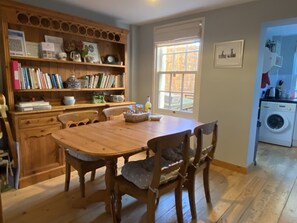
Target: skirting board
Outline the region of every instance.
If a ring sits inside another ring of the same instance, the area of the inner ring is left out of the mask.
[[[221,167],[234,171],[245,174],[248,174],[253,169],[254,165],[252,164],[248,167],[244,167],[233,164],[218,160],[214,159],[212,162],[212,164],[217,166]]]

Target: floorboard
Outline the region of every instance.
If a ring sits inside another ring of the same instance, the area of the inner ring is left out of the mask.
[[[288,148],[269,144],[259,143],[257,155],[257,164],[250,173],[246,175],[218,167],[212,165],[210,175],[210,186],[212,203],[208,204],[205,199],[201,173],[196,175],[196,202],[198,219],[192,219],[186,190],[183,194],[183,211],[185,223],[221,223],[225,222],[236,223],[297,223],[297,148]],[[4,211],[4,218],[6,223],[29,223],[33,222],[54,223],[89,223],[102,222],[107,223],[112,222],[110,214],[105,213],[105,207],[103,203],[88,204],[85,208],[72,207],[76,200],[80,198],[79,184],[77,174],[72,172],[69,192],[64,192],[64,175],[22,189],[6,191],[2,195],[2,199]],[[128,196],[123,196],[122,223],[138,222],[145,223],[146,205],[139,202]],[[176,223],[176,216],[174,198],[174,193],[162,196],[156,211],[156,223]],[[96,172],[96,181],[90,182],[87,174],[86,193],[90,194],[97,190],[105,187],[104,180],[104,168]],[[144,154],[131,157],[136,160],[144,157]],[[118,171],[123,163],[121,159]]]
[[[297,180],[295,180],[295,181],[286,204],[279,219],[279,223],[296,223],[297,221],[297,208],[296,210],[297,204]]]

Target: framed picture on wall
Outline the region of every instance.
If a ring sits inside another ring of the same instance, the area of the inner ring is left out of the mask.
[[[225,68],[238,67],[242,67],[243,56],[244,44],[244,40],[234,40],[236,41],[231,41],[216,43],[214,45],[214,67],[217,68]]]

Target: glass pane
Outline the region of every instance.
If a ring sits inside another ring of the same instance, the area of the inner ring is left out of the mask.
[[[181,92],[182,90],[182,74],[172,74],[172,82],[171,86],[172,84],[171,91],[174,92]]]
[[[267,119],[267,123],[270,128],[273,129],[277,130],[283,128],[283,127],[285,123],[285,122],[282,116],[281,116],[277,114],[274,114],[270,115]]]
[[[188,51],[198,51],[199,49],[199,47],[200,43],[192,43],[194,44],[189,44],[188,47]]]
[[[169,98],[170,100],[169,94],[170,96],[169,92],[159,92],[158,108],[161,109],[169,109],[169,105],[170,103]]]
[[[184,53],[182,54],[176,54],[174,60],[174,71],[184,71],[185,69],[185,55]]]
[[[187,45],[177,45],[175,48],[175,52],[184,52],[187,50],[187,46],[186,48]]]
[[[170,74],[160,74],[159,77],[159,91],[170,91]]]
[[[198,68],[198,52],[191,52],[187,54],[187,66],[186,70],[189,71],[196,71]]]
[[[172,71],[173,69],[173,55],[172,54],[168,54],[164,56],[166,56],[166,67],[165,71]]]
[[[177,93],[172,93],[171,96],[170,100],[171,102],[170,106],[170,110],[179,111],[181,110],[181,94]]]
[[[192,112],[193,110],[193,106],[194,94],[186,94],[185,92],[183,99],[182,107],[183,111]]]
[[[164,52],[169,53],[173,53],[174,51],[174,46],[170,46],[166,47],[162,47],[165,48]]]
[[[173,65],[173,55],[164,54],[163,56],[162,54],[162,58],[161,65],[159,66],[159,70],[162,71],[172,71]]]
[[[195,74],[193,73],[191,74],[184,74],[184,84],[183,91],[189,93],[194,93],[195,85]]]

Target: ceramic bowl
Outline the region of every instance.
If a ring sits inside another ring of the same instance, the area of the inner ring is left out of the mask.
[[[71,105],[75,104],[75,100],[73,96],[65,96],[63,102],[65,105]]]

